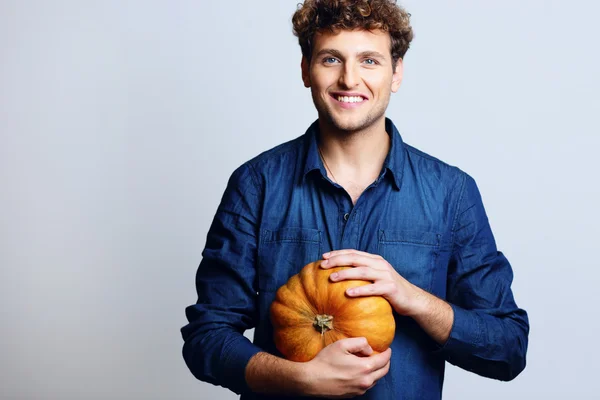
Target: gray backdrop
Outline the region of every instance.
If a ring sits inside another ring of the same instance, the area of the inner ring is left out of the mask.
[[[277,144],[300,135],[316,117],[309,93],[300,80],[300,51],[289,22],[298,0],[150,1],[1,0],[0,5],[0,267],[0,399],[234,399],[230,391],[195,381],[182,360],[179,328],[185,324],[184,308],[195,301],[194,277],[209,226],[230,173],[244,161]],[[599,267],[597,244],[600,232],[598,175],[599,115],[598,2],[577,0],[435,1],[406,0],[416,35],[405,61],[405,81],[387,109],[407,142],[472,174],[479,184],[499,248],[507,254],[515,270],[514,288],[518,303],[530,312],[531,329],[527,368],[514,382],[500,383],[449,366],[444,391],[445,399],[596,398]]]

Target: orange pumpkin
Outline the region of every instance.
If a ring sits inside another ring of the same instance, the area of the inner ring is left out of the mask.
[[[395,322],[390,304],[382,296],[372,296],[351,298],[345,293],[348,288],[370,284],[370,282],[361,280],[349,280],[333,282],[329,279],[330,274],[351,267],[337,267],[329,269],[320,268],[321,259],[305,266],[298,274],[291,277],[287,283],[278,289],[275,299],[271,306],[270,313],[274,329],[274,341],[277,348],[287,360],[303,362],[308,361],[315,357],[320,350],[337,340],[354,337],[365,337],[375,353],[384,352],[390,345],[395,335]]]

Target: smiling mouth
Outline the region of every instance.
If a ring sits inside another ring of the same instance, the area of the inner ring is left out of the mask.
[[[332,94],[331,97],[332,97],[339,102],[344,103],[361,103],[367,100],[364,97],[360,96],[344,96]]]

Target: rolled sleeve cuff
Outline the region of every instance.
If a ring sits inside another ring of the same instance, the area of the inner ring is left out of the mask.
[[[252,343],[244,336],[240,336],[232,341],[224,352],[221,375],[226,386],[238,394],[252,392],[247,383],[245,377],[245,372],[247,364],[252,357],[263,350]]]
[[[450,354],[461,354],[470,353],[481,344],[481,331],[480,320],[476,313],[465,310],[455,305],[450,304],[454,314],[453,323],[450,334],[447,341],[443,345],[438,347],[435,351],[437,353],[441,352]]]

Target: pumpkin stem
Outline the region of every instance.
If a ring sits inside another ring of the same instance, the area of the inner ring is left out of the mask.
[[[317,315],[314,320],[313,325],[317,331],[318,331],[323,335],[326,331],[334,329],[333,328],[333,316],[329,315]]]

